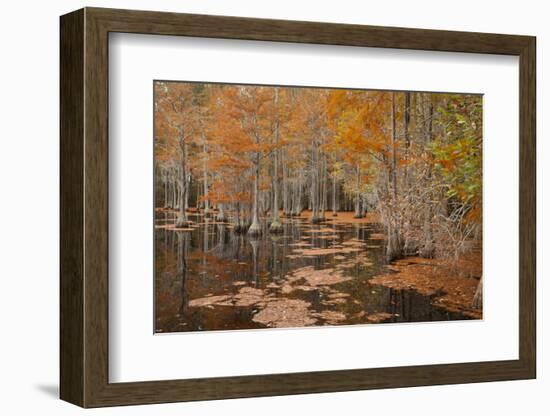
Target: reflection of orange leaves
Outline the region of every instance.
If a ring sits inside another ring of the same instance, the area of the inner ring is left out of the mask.
[[[393,262],[391,266],[385,266],[394,273],[376,276],[370,282],[399,290],[404,289],[413,289],[424,295],[434,296],[434,302],[439,306],[455,312],[467,312],[473,319],[480,319],[482,312],[472,308],[472,302],[482,270],[481,252],[475,251],[462,257],[455,264],[441,259],[428,259],[417,257],[409,257]]]

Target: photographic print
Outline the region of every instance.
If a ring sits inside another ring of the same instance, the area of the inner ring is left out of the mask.
[[[154,80],[154,296],[156,333],[416,322],[482,319],[482,156],[483,96],[472,94],[206,83]]]

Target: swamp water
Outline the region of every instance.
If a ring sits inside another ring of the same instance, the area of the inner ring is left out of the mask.
[[[449,312],[432,304],[432,297],[421,295],[413,290],[397,290],[369,283],[372,277],[393,272],[386,267],[384,256],[385,242],[383,231],[378,224],[366,222],[346,222],[327,213],[327,221],[318,225],[310,224],[306,218],[281,219],[284,225],[284,232],[276,235],[269,234],[265,221],[262,235],[256,238],[235,234],[229,224],[216,222],[212,216],[199,213],[189,214],[192,225],[179,231],[172,229],[176,214],[171,211],[157,211],[155,221],[155,332],[174,332],[333,325],[364,324],[392,322],[419,322],[469,319],[459,313]]]

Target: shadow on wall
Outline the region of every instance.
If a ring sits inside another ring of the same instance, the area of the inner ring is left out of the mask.
[[[59,386],[57,385],[49,385],[41,384],[35,386],[36,390],[37,390],[44,394],[53,398],[58,399],[59,397]]]

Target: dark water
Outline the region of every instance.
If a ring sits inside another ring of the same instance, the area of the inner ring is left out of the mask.
[[[262,237],[254,238],[235,234],[228,224],[216,223],[212,217],[196,214],[189,217],[196,224],[183,232],[160,228],[155,228],[155,332],[168,332],[245,329],[272,327],[291,327],[399,322],[443,321],[469,318],[457,313],[451,313],[432,305],[432,299],[411,290],[396,290],[369,283],[369,279],[377,275],[390,273],[384,262],[384,241],[380,235],[382,231],[377,224],[333,222],[330,216],[325,224],[311,226],[306,219],[284,219],[284,234],[270,235],[265,224]],[[174,224],[175,213],[163,211],[156,214],[156,227]],[[317,249],[329,249],[327,254],[319,255],[306,250]]]

